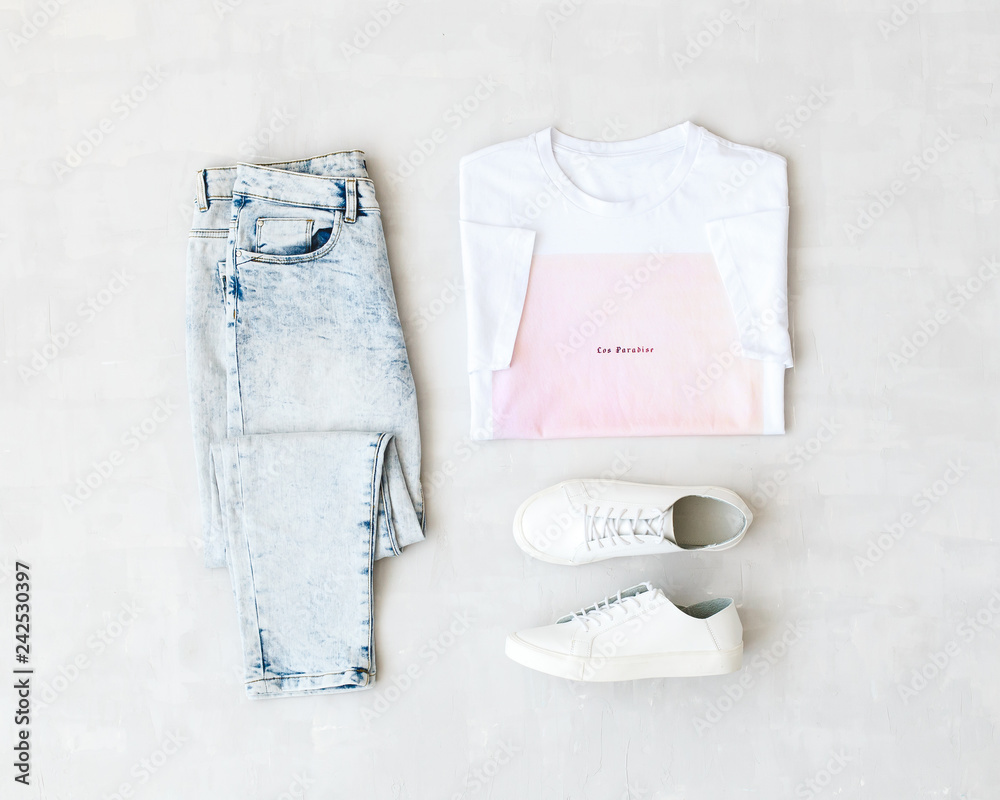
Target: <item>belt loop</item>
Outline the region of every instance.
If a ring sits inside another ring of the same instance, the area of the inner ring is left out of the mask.
[[[201,212],[207,211],[209,207],[207,193],[207,170],[204,169],[197,172],[196,183],[196,201],[198,208]]]
[[[354,178],[347,178],[345,187],[346,193],[346,204],[345,221],[349,223],[355,222],[357,215],[357,180]]]

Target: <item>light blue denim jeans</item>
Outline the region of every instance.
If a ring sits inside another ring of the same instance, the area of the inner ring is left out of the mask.
[[[238,610],[248,694],[252,699],[366,688],[375,677],[372,580],[373,562],[423,538],[424,517],[420,481],[420,445],[415,391],[396,306],[378,204],[360,151],[345,151],[300,161],[202,170],[197,177],[197,202],[188,249],[187,302],[187,360],[207,567],[228,566]]]

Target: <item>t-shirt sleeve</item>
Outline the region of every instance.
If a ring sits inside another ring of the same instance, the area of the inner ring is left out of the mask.
[[[788,324],[787,299],[788,202],[786,161],[779,156],[770,154],[751,180],[743,187],[745,207],[735,214],[710,221],[706,225],[709,242],[733,308],[743,353],[747,357],[780,364],[787,368],[793,366]]]
[[[468,371],[507,369],[510,365],[525,298],[535,237],[534,230],[510,226],[504,216],[509,206],[491,183],[489,172],[476,162],[463,161],[459,169],[461,250],[468,322]]]

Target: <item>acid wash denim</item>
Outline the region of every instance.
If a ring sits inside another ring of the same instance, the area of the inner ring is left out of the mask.
[[[248,697],[259,698],[359,689],[372,685],[374,673],[372,562],[423,539],[424,516],[420,483],[420,447],[415,390],[396,306],[378,204],[360,151],[346,151],[294,162],[209,169],[197,173],[197,203],[188,248],[187,299],[187,360],[202,515],[205,565],[229,568],[238,611]]]

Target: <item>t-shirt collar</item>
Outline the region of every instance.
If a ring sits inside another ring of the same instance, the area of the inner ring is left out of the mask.
[[[688,121],[639,139],[612,142],[583,140],[565,134],[552,127],[539,131],[534,135],[536,147],[541,164],[547,175],[570,201],[587,211],[606,216],[626,216],[646,211],[664,202],[682,183],[690,171],[698,151],[704,129]],[[563,170],[555,158],[554,147],[564,148],[585,154],[606,155],[649,153],[651,157],[658,151],[684,148],[681,157],[665,181],[652,192],[622,201],[611,201],[593,196],[577,186]]]

